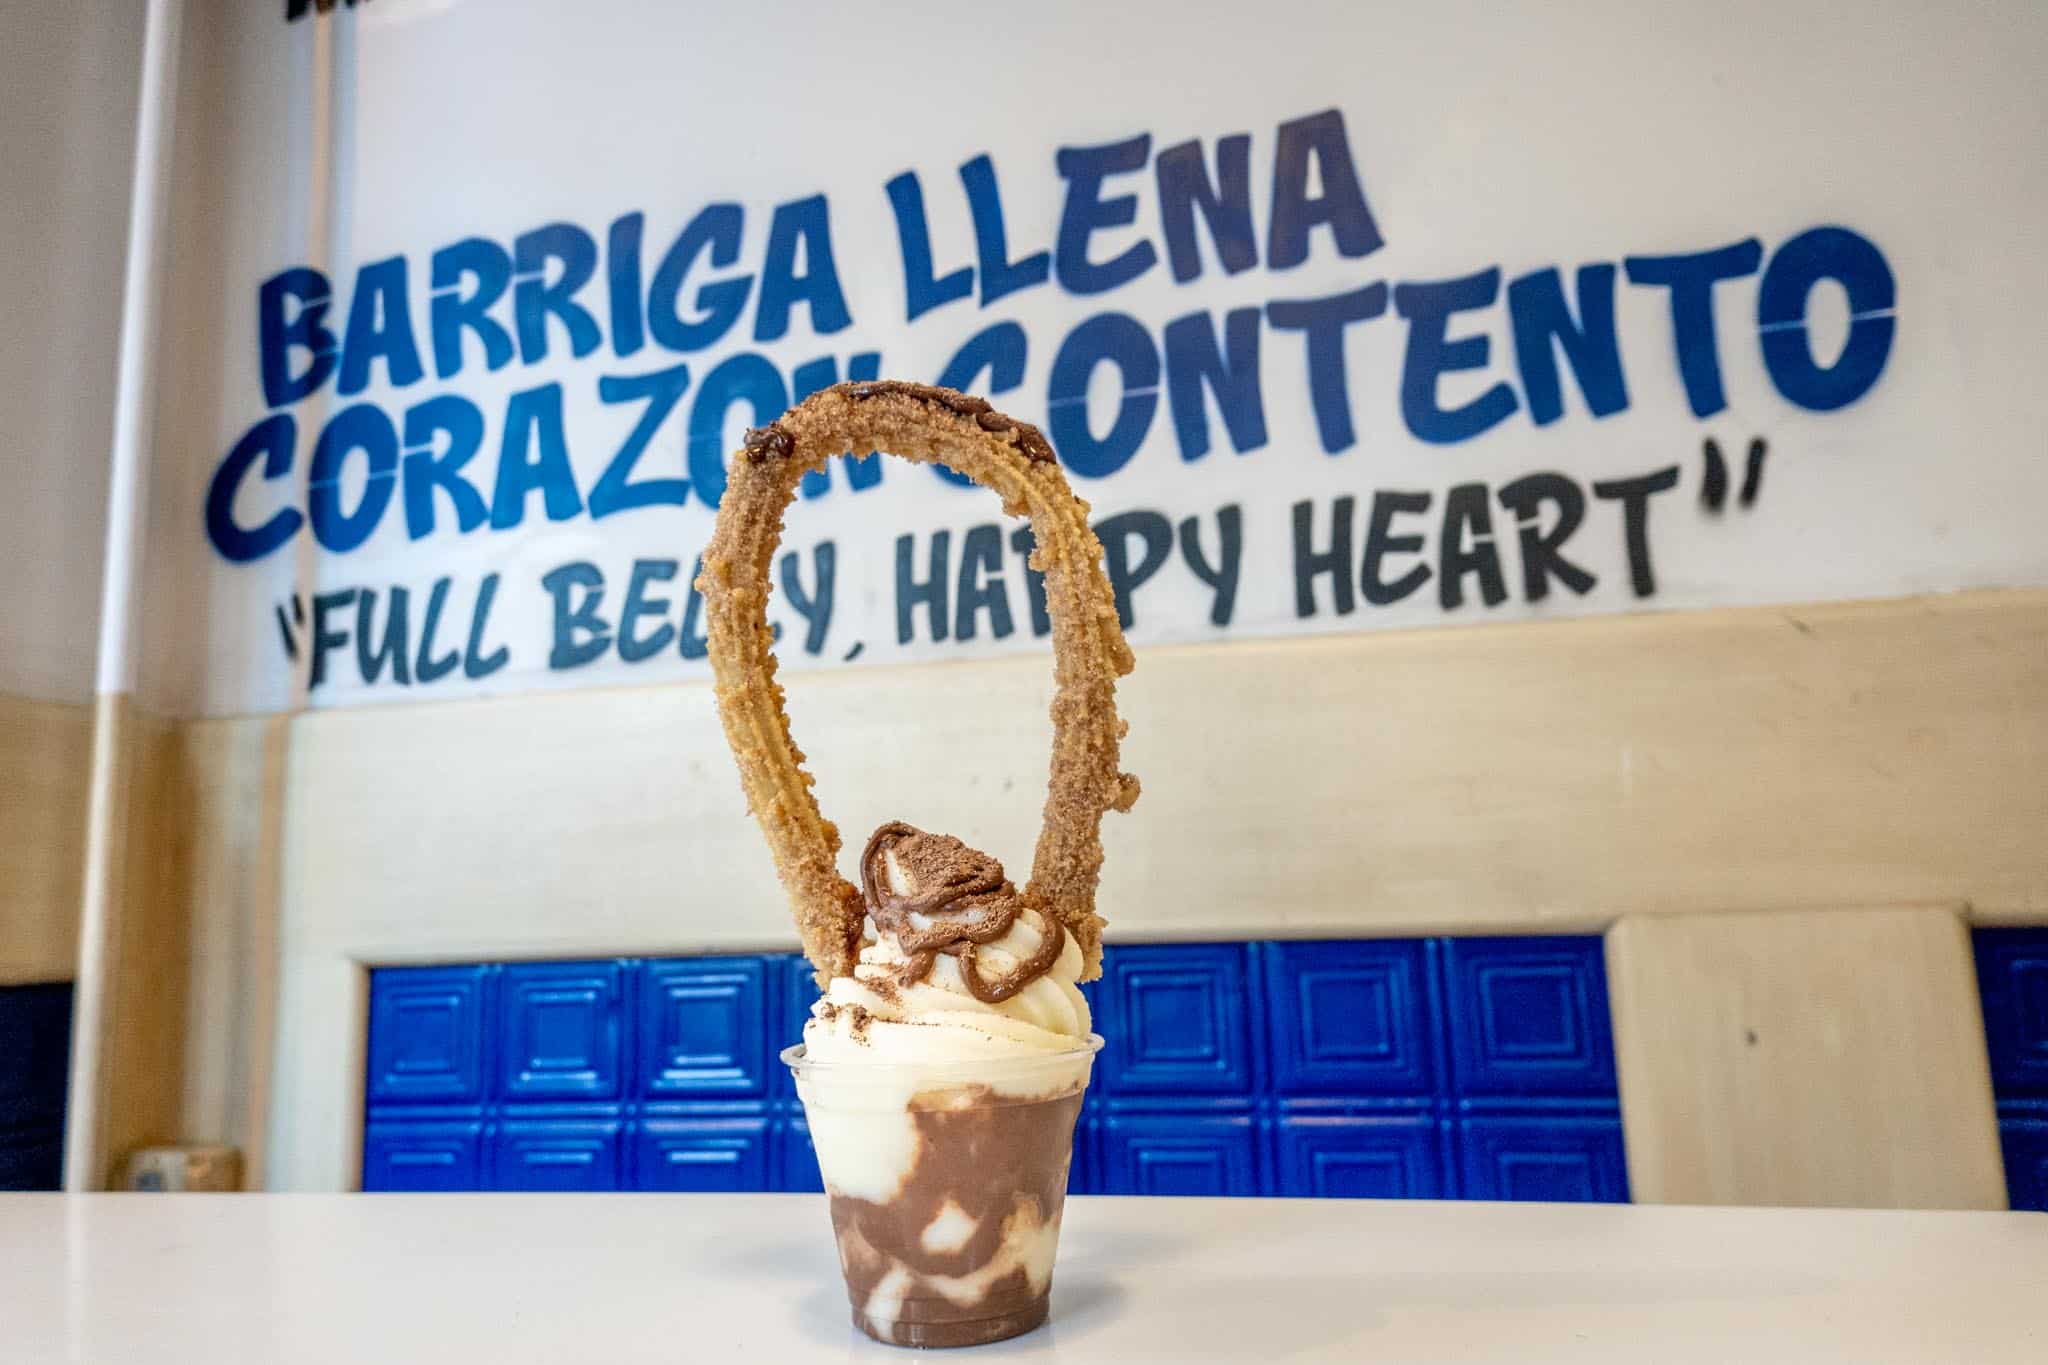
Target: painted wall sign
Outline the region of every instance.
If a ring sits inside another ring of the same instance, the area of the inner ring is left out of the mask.
[[[1629,10],[1489,14],[1485,26],[1384,6],[1278,5],[1249,34],[1198,25],[1176,6],[1031,17],[986,68],[971,24],[939,16],[890,47],[847,16],[806,11],[719,20],[614,2],[577,8],[387,1],[245,38],[332,55],[333,130],[246,139],[249,156],[333,160],[329,231],[273,232],[262,250],[230,257],[222,398],[189,491],[214,606],[206,710],[275,706],[303,686],[315,704],[698,675],[705,647],[693,573],[739,432],[839,379],[897,376],[973,389],[1045,429],[1096,515],[1127,630],[1141,643],[1907,592],[2048,577],[2034,512],[2048,492],[2040,458],[2039,329],[2009,310],[2042,294],[2040,263],[2003,215],[2042,204],[2042,169],[1990,97],[2030,77],[2014,51],[1915,14],[1823,35],[1769,9],[1752,31],[1706,7],[1661,35],[1619,34]],[[805,481],[778,569],[784,655],[821,666],[967,657],[1033,646],[1049,629],[1024,529],[956,475],[863,457]],[[1897,45],[1955,56],[1938,92],[1877,88]]]

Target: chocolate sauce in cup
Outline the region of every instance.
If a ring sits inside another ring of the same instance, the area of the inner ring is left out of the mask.
[[[877,1341],[900,1346],[949,1347],[992,1342],[1025,1333],[1045,1322],[1071,1157],[1072,1136],[1101,1036],[1071,1050],[961,1061],[871,1060],[814,1063],[801,1045],[786,1050],[820,1161],[854,1324]]]

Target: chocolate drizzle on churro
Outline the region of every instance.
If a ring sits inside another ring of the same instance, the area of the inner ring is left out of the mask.
[[[892,936],[906,957],[891,979],[896,988],[908,987],[926,978],[940,953],[958,958],[962,980],[976,1000],[993,1005],[1009,999],[1052,968],[1065,944],[1065,930],[1056,916],[1040,913],[1039,920],[1046,927],[1037,950],[1008,973],[989,981],[980,974],[976,950],[1007,935],[1027,902],[1006,878],[998,861],[949,836],[928,834],[900,821],[879,826],[867,843],[859,863],[866,908],[878,932]],[[909,895],[894,892],[885,862],[893,853],[915,888]]]
[[[1033,461],[1055,462],[1055,454],[1040,429],[995,410],[985,399],[945,388],[895,380],[845,381],[824,391],[860,402],[883,396],[900,396],[973,421],[980,430],[997,434],[1015,431],[1020,452]],[[758,428],[750,428],[744,435],[743,449],[749,457],[758,460],[774,457],[786,458],[794,453],[794,441],[780,421]]]

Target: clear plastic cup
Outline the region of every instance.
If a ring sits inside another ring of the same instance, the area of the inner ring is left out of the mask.
[[[962,1062],[812,1062],[800,1044],[781,1053],[795,1078],[823,1175],[854,1324],[874,1339],[898,1346],[951,1347],[996,1341],[1028,1332],[1045,1321],[1071,1157],[1073,1131],[1101,1038],[1092,1034],[1084,1046],[1057,1053]]]

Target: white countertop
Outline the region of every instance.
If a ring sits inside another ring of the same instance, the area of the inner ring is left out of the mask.
[[[2048,1361],[2048,1215],[1316,1201],[1076,1198],[1069,1205],[1050,1328],[961,1356],[1050,1361],[1607,1362],[2026,1362]],[[592,1363],[902,1359],[850,1328],[822,1196],[473,1195],[469,1196],[0,1195],[0,1358],[14,1365],[72,1361],[204,1365],[395,1361]]]

